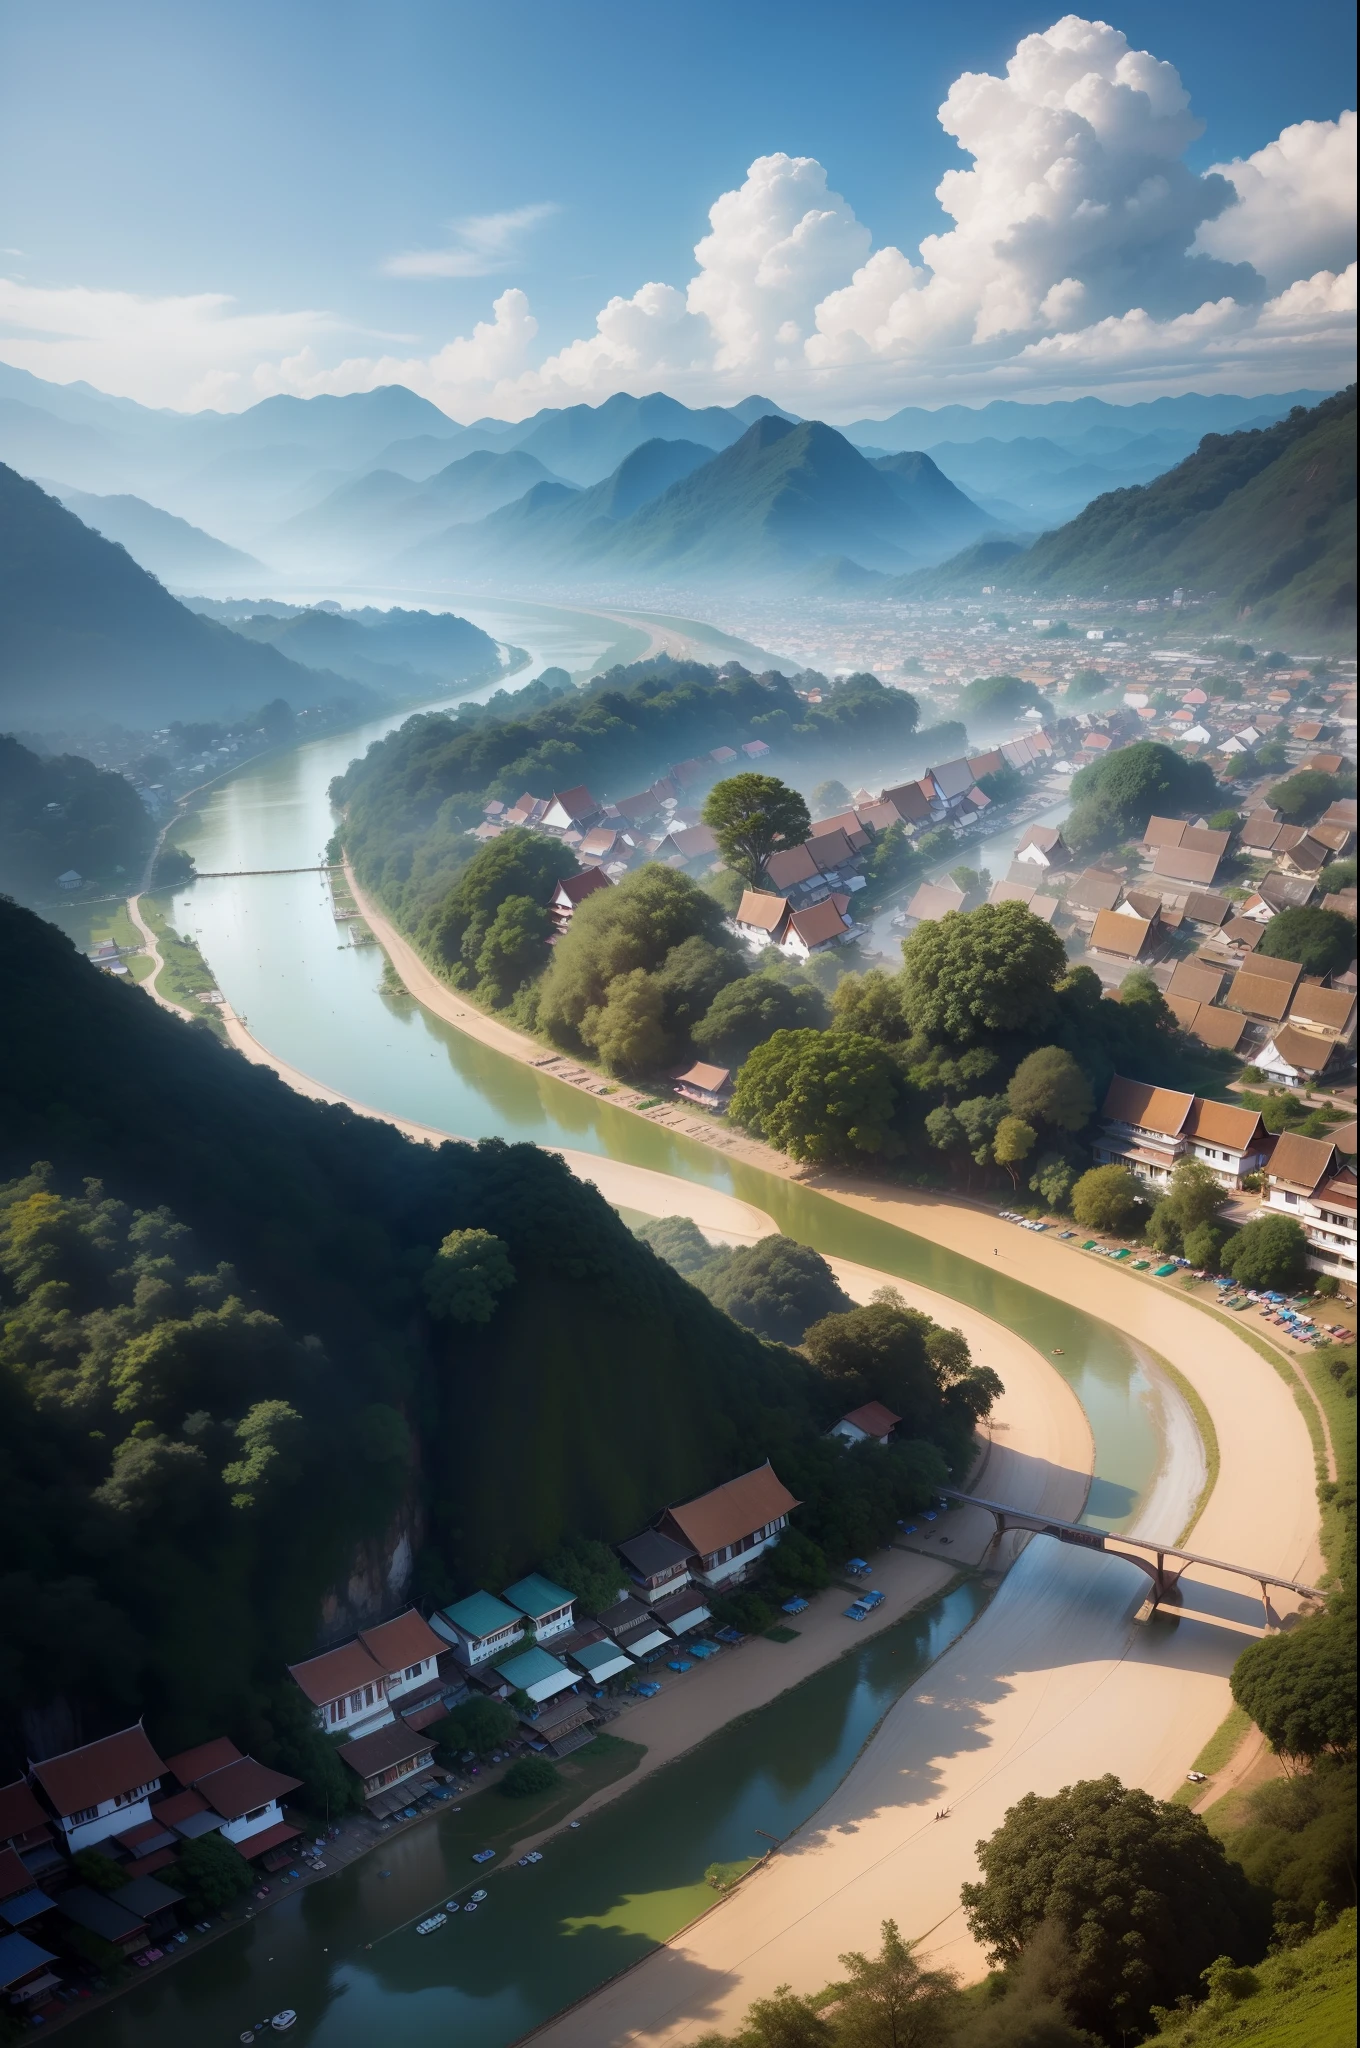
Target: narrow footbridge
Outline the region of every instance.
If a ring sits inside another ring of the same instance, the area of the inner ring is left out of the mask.
[[[993,1515],[996,1526],[993,1542],[1012,1529],[1044,1535],[1070,1545],[1120,1558],[1139,1567],[1153,1580],[1153,1605],[1174,1594],[1181,1576],[1189,1566],[1202,1566],[1249,1579],[1259,1586],[1268,1624],[1270,1620],[1269,1589],[1274,1588],[1318,1598],[1325,1597],[1321,1590],[1256,1568],[1190,1553],[1157,1540],[1139,1538],[1078,1525],[967,1494],[942,1486],[938,1494],[955,1504],[980,1507]]]
[[[210,879],[241,878],[264,875],[340,872],[343,863],[321,863],[305,866],[255,870],[221,871],[196,871],[194,879]]]

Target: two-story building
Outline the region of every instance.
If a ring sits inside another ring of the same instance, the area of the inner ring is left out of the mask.
[[[1311,1139],[1287,1131],[1278,1138],[1264,1175],[1262,1211],[1290,1215],[1301,1225],[1308,1243],[1308,1266],[1336,1278],[1354,1299],[1357,1279],[1357,1176],[1354,1168],[1342,1162],[1337,1146],[1328,1139]]]
[[[134,1726],[71,1751],[30,1764],[30,1778],[53,1815],[68,1853],[73,1855],[151,1819],[151,1796],[159,1790],[167,1767],[153,1749],[140,1721]]]
[[[221,1737],[167,1759],[167,1768],[182,1788],[178,1801],[188,1819],[186,1795],[192,1794],[200,1812],[214,1819],[217,1831],[245,1857],[251,1860],[271,1854],[299,1838],[302,1830],[286,1821],[281,1802],[302,1783],[243,1755],[229,1738]],[[153,1817],[162,1818],[163,1802],[153,1806]],[[212,1831],[199,1824],[193,1834]]]
[[[535,1639],[540,1644],[572,1632],[574,1596],[567,1590],[537,1573],[532,1573],[504,1590],[503,1600],[531,1625]]]
[[[690,1551],[690,1575],[704,1585],[715,1589],[741,1580],[762,1553],[776,1544],[798,1502],[780,1482],[767,1459],[763,1465],[695,1499],[668,1508],[657,1523],[659,1531]]]
[[[317,1723],[329,1733],[352,1737],[369,1733],[392,1720],[395,1702],[428,1686],[436,1679],[440,1638],[413,1608],[391,1620],[359,1633],[355,1638],[313,1658],[289,1667],[290,1674],[315,1708]]]
[[[1240,1190],[1245,1177],[1261,1170],[1274,1145],[1258,1112],[1115,1076],[1103,1104],[1103,1127],[1093,1147],[1097,1164],[1123,1164],[1154,1189],[1164,1189],[1181,1160],[1193,1158],[1206,1165],[1225,1188]]]
[[[520,1611],[485,1591],[480,1590],[437,1611],[431,1617],[431,1625],[437,1634],[450,1644],[460,1662],[470,1669],[493,1663],[523,1639],[525,1617]]]
[[[683,1634],[711,1617],[703,1591],[692,1582],[689,1568],[690,1553],[685,1545],[655,1530],[649,1530],[617,1547],[650,1613],[675,1635]]]

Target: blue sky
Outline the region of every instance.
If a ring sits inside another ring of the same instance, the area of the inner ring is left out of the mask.
[[[273,315],[277,325],[224,333],[219,403],[249,403],[252,347],[264,362],[310,352],[293,381],[333,374],[340,361],[422,360],[491,317],[492,300],[508,286],[526,295],[537,331],[525,354],[500,353],[514,379],[593,328],[601,306],[654,280],[684,292],[713,201],[741,187],[752,160],[778,153],[815,158],[873,242],[916,260],[921,237],[952,226],[933,194],[942,173],[971,160],[940,127],[936,111],[963,72],[1003,73],[1021,38],[1051,28],[1057,12],[979,0],[966,7],[789,4],[587,5],[505,0],[490,8],[391,0],[385,6],[141,3],[112,9],[105,0],[49,0],[40,8],[6,10],[0,30],[0,264],[23,290],[0,308],[0,356],[58,376],[101,369],[111,389],[133,347],[118,336],[120,295],[170,303],[136,395],[178,404],[213,393],[199,341],[174,340],[193,294],[224,295],[234,318]],[[1286,10],[1251,0],[1140,1],[1110,16],[1131,46],[1175,67],[1205,132],[1179,152],[1192,173],[1262,149],[1294,123],[1336,121],[1354,68],[1352,9],[1327,0],[1298,0]],[[640,351],[639,367],[672,368],[672,385],[724,382],[688,339],[683,357]],[[392,274],[403,253],[458,249],[453,274]],[[843,378],[846,403],[874,397],[873,377]],[[880,380],[886,401],[913,382],[898,365]],[[784,362],[773,342],[749,359],[752,371]],[[446,385],[472,399],[481,385],[461,373]],[[1084,311],[1127,313],[1129,306],[1088,298]],[[811,334],[811,304],[791,317]]]

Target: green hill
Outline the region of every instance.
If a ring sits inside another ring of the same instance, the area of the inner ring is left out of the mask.
[[[199,720],[246,714],[280,697],[297,707],[350,696],[354,686],[340,678],[303,669],[270,647],[255,646],[179,603],[121,547],[107,540],[34,484],[0,464],[0,726],[63,732],[89,725],[155,728],[174,719]]]
[[[9,735],[0,735],[0,891],[51,901],[57,876],[73,869],[85,877],[113,881],[119,875],[134,876],[149,852],[156,829],[131,783],[123,775],[100,769],[78,756],[39,757]]]
[[[313,1648],[327,1590],[366,1578],[374,1608],[390,1609],[385,1563],[406,1540],[420,1550],[420,1588],[442,1597],[540,1565],[567,1530],[612,1540],[634,1533],[665,1503],[797,1448],[816,1460],[823,1427],[804,1362],[735,1326],[635,1239],[597,1192],[532,1145],[415,1145],[379,1121],[313,1102],[86,963],[57,929],[0,900],[6,995],[0,1014],[0,1621],[0,1770],[23,1767],[22,1716],[65,1710],[90,1735],[146,1709],[157,1740],[176,1746],[231,1728],[252,1743],[283,1663]],[[507,1246],[516,1279],[488,1324],[437,1322],[427,1310],[421,1280],[445,1234],[473,1227],[494,1233]],[[33,1160],[52,1162],[45,1184],[27,1179]]]
[[[1351,387],[1311,409],[1297,408],[1266,429],[1205,437],[1193,455],[1147,485],[1114,491],[1094,500],[1078,517],[1007,561],[991,564],[985,579],[1002,588],[1036,593],[1131,598],[1168,595],[1177,586],[1210,600],[1210,617],[1269,631],[1273,638],[1343,638],[1356,630],[1356,393]],[[974,552],[902,583],[903,594],[926,596],[980,588],[984,567]]]
[[[328,610],[304,610],[284,619],[266,611],[235,622],[232,629],[248,640],[272,647],[311,670],[330,671],[382,689],[410,690],[426,680],[433,686],[489,677],[499,672],[499,655],[494,639],[457,614],[367,610],[360,614],[341,614]]]
[[[136,496],[125,494],[104,496],[58,487],[54,495],[87,526],[124,547],[137,563],[153,575],[187,588],[237,579],[261,568],[256,558],[221,541],[200,528]]]
[[[774,415],[757,420],[737,443],[676,484],[618,528],[597,556],[601,567],[678,577],[697,575],[718,578],[793,571],[825,557],[845,555],[867,568],[899,570],[937,545],[938,518],[932,505],[922,506],[907,477],[886,475],[833,429],[816,420],[794,423]]]

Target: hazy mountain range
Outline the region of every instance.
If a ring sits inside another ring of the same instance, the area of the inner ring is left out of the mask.
[[[979,593],[983,588],[1044,594],[1163,596],[1178,584],[1212,600],[1212,617],[1258,632],[1334,639],[1354,634],[1356,619],[1356,393],[1354,385],[1313,408],[1299,409],[1265,428],[1211,436],[1191,456],[1149,484],[1102,496],[1062,528],[1045,534],[1027,548],[1002,539],[985,539],[943,565],[905,576],[890,587],[895,594],[914,598]]]
[[[843,593],[928,567],[989,536],[1024,539],[1067,522],[1100,495],[1149,482],[1190,455],[1202,434],[1268,425],[1312,392],[1265,399],[1191,395],[1125,406],[1092,400],[913,408],[842,430],[795,418],[759,395],[733,406],[692,408],[661,393],[542,411],[519,423],[482,419],[463,426],[400,385],[345,397],[274,397],[239,414],[159,412],[78,384],[58,387],[0,364],[0,459],[41,480],[87,521],[176,588],[196,593],[266,591],[283,580],[452,589],[465,582],[626,589],[640,582],[720,582],[737,576]]]
[[[221,719],[252,714],[273,699],[284,698],[295,708],[340,701],[370,702],[355,680],[403,695],[431,676],[441,682],[496,672],[496,644],[469,623],[451,615],[359,614],[355,623],[309,612],[312,627],[285,650],[286,632],[242,632],[185,607],[119,545],[106,539],[36,485],[0,464],[0,729],[71,733],[114,725],[151,730],[174,720]]]

